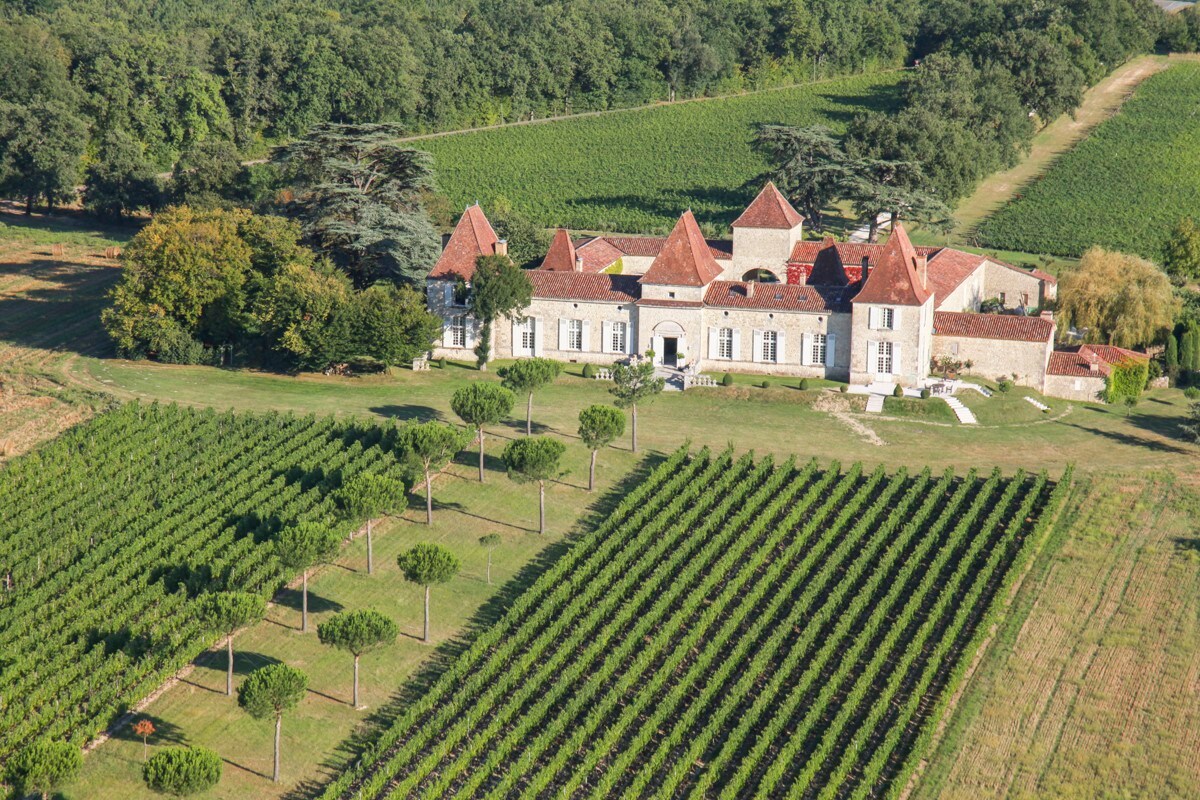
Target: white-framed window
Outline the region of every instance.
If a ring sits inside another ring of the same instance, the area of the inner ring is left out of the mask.
[[[880,374],[891,374],[893,371],[893,346],[892,342],[879,342],[877,345],[877,355],[876,372]]]
[[[583,325],[582,320],[569,320],[567,327],[567,342],[566,349],[581,351],[583,348]]]
[[[733,355],[733,328],[720,328],[718,331],[718,348],[717,357],[721,359],[732,359]]]
[[[532,352],[535,346],[534,335],[534,324],[532,318],[527,317],[521,322],[520,335],[520,349],[527,351]]]
[[[451,318],[451,345],[454,347],[466,347],[466,331],[467,319],[465,315],[456,315]]]
[[[627,324],[623,321],[613,322],[611,328],[611,352],[618,353],[623,353],[627,352]]]
[[[778,345],[778,333],[775,331],[763,331],[762,338],[762,346],[761,361],[769,363],[773,363],[777,361]]]
[[[815,333],[812,338],[812,346],[811,359],[813,364],[818,365],[822,365],[826,364],[827,358],[827,335],[823,333]]]
[[[895,323],[895,309],[888,307],[880,308],[879,316],[880,324],[880,328],[889,330],[894,329]]]

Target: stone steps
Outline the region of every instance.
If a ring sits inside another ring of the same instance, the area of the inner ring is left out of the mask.
[[[1025,396],[1023,399],[1031,404],[1040,410],[1044,412],[1049,410],[1049,406],[1030,396]]]
[[[869,396],[866,407],[866,411],[870,413],[882,413],[884,406],[884,396],[879,394],[873,394]]]
[[[977,420],[972,411],[964,405],[961,401],[951,396],[943,398],[954,412],[960,423],[965,424],[977,424]]]

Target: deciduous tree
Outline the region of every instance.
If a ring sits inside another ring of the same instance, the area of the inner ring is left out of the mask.
[[[31,98],[25,103],[0,103],[0,192],[5,196],[24,200],[27,215],[31,213],[37,200],[44,201],[49,212],[54,206],[74,200],[81,173],[82,158],[87,139],[86,124],[63,100]]]
[[[1184,217],[1176,226],[1166,243],[1164,263],[1169,274],[1179,282],[1194,280],[1200,276],[1200,228],[1191,217]]]
[[[595,469],[598,450],[607,447],[624,433],[625,425],[624,414],[612,407],[598,404],[587,407],[580,412],[578,433],[581,439],[591,452],[588,492],[594,491]]]
[[[545,533],[545,481],[559,476],[561,458],[565,451],[565,445],[556,439],[548,437],[530,437],[511,441],[503,450],[503,457],[510,479],[520,483],[536,482],[539,487],[539,533]]]
[[[251,673],[238,689],[239,705],[256,719],[268,719],[273,717],[275,722],[273,771],[272,781],[280,782],[280,750],[282,719],[284,714],[295,707],[304,698],[308,684],[307,676],[301,671],[282,663],[277,663],[260,668]]]
[[[301,523],[281,530],[275,541],[276,554],[281,564],[291,572],[298,571],[302,572],[302,632],[308,632],[308,598],[307,594],[308,576],[310,569],[319,564],[328,562],[336,556],[340,547],[340,538],[336,532],[316,523]]]
[[[107,133],[101,141],[95,160],[86,170],[82,200],[86,209],[103,218],[118,219],[144,209],[156,209],[161,199],[161,190],[152,165],[145,155],[143,146],[127,131],[115,130]]]
[[[374,610],[362,609],[336,615],[329,620],[318,625],[318,637],[322,643],[351,653],[354,660],[353,695],[352,704],[354,708],[361,708],[359,701],[359,661],[362,655],[370,651],[394,642],[398,634],[398,628],[393,620]]]
[[[407,498],[404,484],[377,474],[364,472],[345,482],[336,493],[336,500],[349,518],[357,519],[366,518],[367,538],[367,575],[373,574],[373,542],[372,538],[373,518],[383,515],[398,515],[407,508]]]
[[[472,314],[482,327],[475,351],[479,368],[485,370],[490,357],[492,327],[495,321],[503,317],[513,317],[528,307],[532,299],[532,285],[524,270],[515,265],[506,255],[479,256],[472,279],[468,305]]]
[[[262,619],[266,611],[266,603],[260,595],[243,592],[222,592],[208,595],[203,599],[200,611],[201,617],[208,628],[226,637],[227,653],[227,696],[233,696],[233,676],[234,664],[233,637],[237,630]]]
[[[527,400],[526,436],[531,435],[531,425],[533,398],[535,392],[549,385],[561,375],[563,365],[554,359],[534,358],[521,359],[510,365],[502,368],[497,373],[502,379],[502,384],[516,394],[527,393]]]
[[[432,492],[431,483],[433,470],[446,462],[469,443],[469,432],[451,425],[435,421],[406,426],[400,434],[405,447],[420,467],[424,479],[426,499],[427,524],[432,524]]]
[[[1088,340],[1126,347],[1132,347],[1149,344],[1157,340],[1172,327],[1178,307],[1169,278],[1161,269],[1147,260],[1134,256],[1095,247],[1084,254],[1077,267],[1064,274],[1060,280],[1058,308],[1066,323],[1061,330],[1073,327],[1083,332]]]
[[[637,437],[638,405],[649,401],[665,388],[665,380],[656,377],[653,363],[648,358],[634,365],[614,364],[612,370],[614,385],[609,391],[616,397],[614,403],[619,408],[627,408],[631,410],[632,424],[632,451],[637,453]]]
[[[143,778],[148,787],[153,791],[178,797],[198,794],[214,787],[220,780],[223,765],[220,757],[213,751],[202,747],[174,747],[161,750],[143,766]]]
[[[135,722],[131,727],[134,734],[143,739],[143,759],[146,760],[148,753],[148,738],[156,732],[156,728],[151,720],[143,718]]]
[[[450,402],[453,412],[468,425],[475,429],[479,444],[479,481],[484,482],[484,426],[496,424],[510,415],[516,398],[510,390],[496,383],[481,381],[475,381],[455,391]]]
[[[430,631],[430,591],[433,584],[446,583],[458,573],[460,566],[458,559],[446,549],[436,544],[423,543],[415,546],[399,556],[397,562],[406,580],[424,587],[424,618],[423,641],[427,644],[431,642]]]

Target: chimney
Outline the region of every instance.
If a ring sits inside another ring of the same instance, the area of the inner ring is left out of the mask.
[[[584,261],[582,256],[577,254],[575,258],[574,265],[574,271],[578,273],[583,272],[583,265]]]
[[[870,268],[869,263],[869,257],[864,255],[861,260],[861,280],[864,284],[868,277]]]
[[[921,283],[921,289],[928,289],[928,281],[927,256],[919,255],[916,258],[917,273]]]
[[[508,255],[508,245],[506,239],[498,239],[495,245],[495,255]]]
[[[747,282],[746,289],[746,296],[749,298],[753,298],[755,291],[755,282],[751,281]]]
[[[1054,314],[1053,310],[1047,309],[1043,309],[1040,313],[1040,317],[1044,319],[1053,320],[1054,318]]]

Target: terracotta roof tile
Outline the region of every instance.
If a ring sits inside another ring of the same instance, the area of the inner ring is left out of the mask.
[[[621,250],[609,243],[607,239],[599,237],[578,243],[575,248],[576,254],[583,257],[584,263],[584,272],[600,272],[612,266],[625,255]]]
[[[1101,377],[1110,374],[1113,366],[1129,359],[1149,359],[1147,355],[1115,346],[1103,345],[1085,345],[1077,347],[1065,348],[1051,353],[1047,369],[1047,374],[1070,377]],[[1093,364],[1097,369],[1092,369]]]
[[[559,228],[555,234],[539,269],[551,271],[574,271],[576,264],[576,248],[569,234],[565,229]]]
[[[874,267],[885,246],[878,243],[834,242],[830,236],[821,241],[810,240],[798,242],[794,247],[789,259],[789,263],[814,265],[819,254],[830,246],[834,248],[843,265],[848,268],[861,268],[863,259],[867,259],[869,267]],[[913,246],[918,255],[931,256],[943,248],[927,246]]]
[[[527,274],[533,286],[533,297],[543,299],[626,303],[636,301],[641,294],[637,276],[611,275],[600,273],[584,273],[541,270],[529,270]]]
[[[736,220],[732,223],[732,227],[765,228],[789,230],[802,223],[804,218],[793,207],[772,182],[768,182],[756,197]]]
[[[692,301],[673,299],[643,298],[637,301],[638,306],[652,307],[675,308],[701,308],[705,305],[700,301]]]
[[[430,274],[429,278],[447,278],[457,276],[469,281],[473,275],[477,258],[482,255],[494,255],[498,238],[479,204],[467,208],[457,224],[441,255]]]
[[[631,236],[604,236],[592,241],[602,241],[616,248],[621,254],[637,257],[656,257],[661,251],[667,241],[667,237]],[[732,243],[725,240],[705,240],[715,259],[732,259]]]
[[[934,334],[937,335],[1033,342],[1047,342],[1051,340],[1055,327],[1053,320],[1041,317],[937,311],[934,315]]]
[[[898,223],[884,246],[877,263],[870,271],[859,294],[855,297],[855,302],[920,306],[932,295],[923,285],[917,271],[918,254],[912,245],[903,226]]]
[[[844,312],[849,310],[849,290],[844,287],[826,286],[775,284],[754,284],[737,281],[714,281],[706,291],[704,301],[708,306],[762,310]]]
[[[722,269],[717,263],[690,210],[682,215],[648,270],[641,278],[641,282],[651,284],[685,286],[704,286],[721,275]]]
[[[929,288],[934,294],[936,303],[940,303],[972,274],[984,264],[985,257],[949,248],[942,248],[929,258],[928,267]]]

